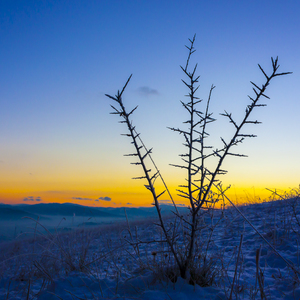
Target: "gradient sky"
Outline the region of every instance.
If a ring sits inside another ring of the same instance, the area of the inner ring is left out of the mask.
[[[300,56],[300,1],[254,1],[155,1],[125,1],[118,0],[60,1],[0,0],[0,203],[71,202],[96,206],[147,205],[151,204],[151,195],[143,186],[144,182],[130,179],[142,175],[139,168],[130,164],[131,159],[122,155],[132,151],[129,140],[119,135],[127,129],[120,124],[117,116],[111,115],[110,101],[103,94],[116,94],[132,72],[133,77],[123,97],[128,109],[140,105],[134,116],[134,121],[147,146],[153,148],[153,156],[172,192],[183,181],[186,174],[168,165],[179,162],[178,154],[183,151],[181,137],[167,129],[167,126],[179,127],[186,117],[180,103],[187,91],[181,81],[183,75],[179,65],[185,65],[188,39],[197,34],[193,63],[198,62],[200,79],[199,97],[206,99],[211,85],[215,84],[211,107],[218,122],[211,126],[212,143],[219,143],[219,136],[229,137],[233,128],[219,113],[228,110],[240,121],[248,101],[247,95],[253,95],[250,79],[259,85],[265,81],[257,66],[259,62],[267,72],[271,71],[271,56],[278,56],[282,71],[293,71],[292,75],[274,79],[266,93],[272,98],[266,102],[269,106],[255,110],[253,118],[263,122],[260,126],[249,126],[249,132],[259,135],[256,139],[246,140],[238,149],[249,158],[229,158],[224,166],[230,173],[221,179],[232,186],[228,194],[234,200],[252,200],[256,197],[267,198],[270,194],[264,188],[290,189],[300,184],[299,134],[300,124],[299,112]]]

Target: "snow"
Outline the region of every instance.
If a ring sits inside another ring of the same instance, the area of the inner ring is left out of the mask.
[[[153,220],[137,221],[129,221],[130,230],[127,223],[118,223],[105,227],[83,228],[69,232],[49,233],[38,225],[33,238],[0,243],[0,299],[41,299],[45,300],[56,299],[158,299],[187,300],[200,299],[230,299],[230,293],[233,299],[300,299],[299,262],[299,239],[300,227],[298,223],[300,219],[298,198],[239,207],[255,227],[288,262],[290,266],[268,245],[259,236],[233,207],[224,210],[207,213],[203,228],[199,233],[196,248],[195,271],[203,269],[203,258],[206,254],[208,269],[215,276],[211,286],[202,286],[189,284],[189,280],[174,275],[176,271],[174,263],[166,244],[160,242],[163,238],[160,228],[153,224]],[[258,273],[260,275],[262,290],[260,289]],[[165,221],[171,226],[172,218]],[[259,254],[259,265],[255,263]],[[183,235],[180,242],[184,241]]]

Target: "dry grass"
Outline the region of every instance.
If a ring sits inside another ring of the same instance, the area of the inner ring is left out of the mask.
[[[84,228],[65,233],[59,232],[40,235],[36,234],[35,238],[1,244],[0,264],[1,278],[7,283],[2,285],[6,290],[7,300],[21,295],[24,299],[36,299],[52,286],[60,278],[66,278],[75,275],[82,280],[84,287],[88,290],[87,278],[98,286],[97,290],[91,288],[90,295],[85,299],[96,299],[100,297],[117,295],[127,287],[127,291],[134,288],[134,280],[144,278],[145,274],[153,274],[154,282],[145,280],[143,289],[147,289],[156,282],[166,285],[174,285],[180,276],[180,272],[172,255],[160,227],[154,225],[152,220],[129,222],[91,229]],[[203,286],[214,286],[224,291],[224,299],[270,299],[273,292],[270,288],[270,280],[274,283],[272,290],[276,289],[285,295],[284,286],[289,286],[296,291],[300,283],[298,276],[291,268],[286,269],[286,265],[267,244],[256,235],[249,235],[250,228],[232,207],[222,211],[207,211],[203,213],[195,250],[196,255],[187,283]],[[295,197],[282,200],[273,199],[271,203],[253,204],[243,208],[248,212],[248,216],[251,220],[282,255],[285,255],[285,246],[293,243],[299,245],[299,226],[297,222],[300,212]],[[253,276],[257,282],[250,284],[247,279],[249,275],[248,265],[255,265]],[[254,248],[251,257],[245,256],[244,252],[250,245]],[[293,262],[294,268],[299,268],[300,251],[298,250],[297,257]],[[186,237],[183,230],[178,239],[183,244]],[[106,284],[105,280],[114,281],[114,288]],[[167,227],[172,226],[170,218],[166,223]],[[186,248],[182,247],[175,250],[180,253]],[[275,267],[278,271],[270,273]],[[250,237],[250,243],[244,236]],[[76,292],[69,289],[70,294]]]

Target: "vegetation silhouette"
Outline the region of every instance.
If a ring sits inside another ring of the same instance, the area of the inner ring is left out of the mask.
[[[186,170],[186,177],[184,183],[178,187],[178,195],[189,201],[189,216],[184,216],[179,214],[174,200],[159,170],[151,156],[152,148],[148,149],[143,142],[130,117],[136,112],[137,106],[128,111],[123,101],[123,94],[132,77],[130,76],[121,90],[115,96],[105,95],[116,102],[117,106],[111,105],[114,113],[123,119],[119,122],[127,125],[127,133],[123,134],[131,139],[135,152],[126,155],[137,159],[132,164],[140,166],[143,170],[144,176],[133,178],[146,180],[145,188],[152,194],[159,220],[159,225],[164,233],[164,240],[168,245],[180,274],[181,278],[189,278],[193,283],[197,277],[202,286],[210,285],[214,276],[213,268],[214,264],[208,259],[207,250],[200,258],[195,253],[196,241],[200,239],[199,233],[204,226],[212,226],[212,222],[208,222],[206,216],[213,216],[213,212],[216,202],[229,200],[225,193],[228,188],[223,188],[222,183],[219,177],[226,174],[227,170],[222,168],[225,159],[230,156],[241,157],[247,156],[233,151],[234,146],[241,144],[245,139],[257,137],[256,135],[242,132],[245,126],[251,124],[256,125],[262,123],[257,120],[251,119],[252,112],[257,108],[265,106],[261,99],[270,99],[265,93],[271,81],[276,77],[291,74],[291,72],[278,72],[279,67],[278,58],[271,58],[272,70],[270,74],[257,64],[266,81],[260,86],[251,81],[254,95],[249,97],[250,103],[246,106],[244,115],[241,122],[237,122],[233,116],[225,110],[221,115],[225,117],[234,128],[234,133],[228,141],[221,137],[222,147],[218,149],[208,144],[207,140],[209,136],[208,129],[209,124],[216,121],[210,110],[211,97],[215,86],[211,86],[208,98],[204,105],[204,109],[200,110],[199,105],[204,102],[197,96],[199,77],[196,73],[197,65],[190,67],[190,59],[196,50],[194,49],[195,35],[186,47],[188,51],[188,56],[185,65],[180,67],[186,77],[182,81],[188,90],[187,101],[181,101],[182,106],[190,117],[184,122],[187,128],[170,128],[171,130],[180,134],[184,139],[184,144],[186,151],[181,154],[182,164],[173,164],[174,167]],[[174,207],[174,220],[168,224],[162,217],[159,199],[166,191],[169,195]],[[159,177],[166,188],[158,193],[155,187],[155,182]],[[179,229],[183,231],[183,246],[178,233]],[[195,266],[199,264],[199,258],[201,261],[201,268],[195,271]],[[211,160],[215,163],[215,167],[211,167]],[[151,168],[150,163],[154,166],[154,172]]]

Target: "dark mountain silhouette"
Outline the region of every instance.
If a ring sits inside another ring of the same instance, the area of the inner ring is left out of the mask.
[[[58,204],[60,203],[38,203],[40,204],[29,205],[25,204],[17,205],[15,206],[27,212],[32,213],[39,215],[60,216],[73,216],[75,213],[75,216],[95,217],[110,218],[115,218],[119,216],[112,213],[104,211],[100,211],[92,207],[89,207],[76,204],[68,203]]]
[[[153,206],[151,207],[141,207],[137,208],[133,207],[126,207],[126,213],[129,219],[132,218],[145,218],[150,217],[152,218],[157,216],[157,212],[155,207]],[[125,214],[124,207],[115,208],[113,207],[95,207],[95,209],[99,210],[104,212],[105,211],[112,213],[121,217],[125,217]],[[171,214],[173,210],[174,211],[175,211],[173,206],[169,205],[162,204],[160,207],[163,214]],[[179,207],[177,208],[180,214],[183,214],[188,212],[187,208],[185,207]]]
[[[30,205],[26,204],[12,205],[0,204],[0,220],[16,219],[20,219],[25,216],[37,219],[39,216],[43,218],[57,216],[61,216],[65,217],[72,216],[77,216],[101,218],[114,218],[118,219],[125,218],[125,212],[124,207],[120,207],[116,208],[112,207],[91,207],[70,203],[39,203]],[[129,219],[152,218],[157,216],[156,208],[152,206],[153,207],[141,207],[137,208],[133,207],[126,207],[126,213]],[[161,205],[162,213],[165,214],[171,214],[171,211],[175,211],[173,207],[168,205]],[[178,207],[179,212],[183,214],[187,212],[187,208]]]
[[[24,217],[29,217],[35,219],[39,218],[38,217],[38,215],[23,210],[10,205],[2,205],[1,203],[0,208],[0,220],[19,220],[23,218]]]

